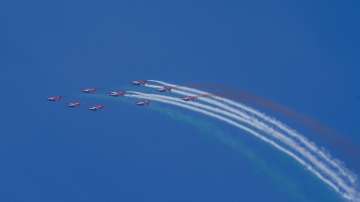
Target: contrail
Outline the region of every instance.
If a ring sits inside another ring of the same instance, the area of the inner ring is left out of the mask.
[[[130,97],[139,98],[152,100],[168,104],[170,104],[184,108],[204,114],[222,121],[241,129],[245,131],[267,143],[271,145],[275,148],[283,152],[292,158],[303,166],[316,176],[322,181],[344,197],[349,200],[354,200],[353,190],[348,190],[343,188],[336,185],[330,180],[325,177],[310,164],[305,161],[289,150],[283,147],[277,143],[270,139],[251,129],[232,120],[217,114],[185,104],[178,102],[156,97],[149,95],[142,95],[128,94],[125,96]]]
[[[268,122],[277,127],[298,140],[304,145],[308,147],[311,151],[316,153],[327,161],[330,165],[336,169],[353,184],[355,184],[357,180],[355,175],[353,174],[339,162],[335,160],[328,154],[323,151],[316,146],[316,144],[310,141],[296,131],[285,124],[254,109],[250,107],[240,103],[224,98],[214,95],[208,92],[203,91],[187,87],[177,85],[155,80],[148,80],[163,85],[176,88],[171,91],[177,94],[186,95],[211,95],[208,97],[199,97],[199,100],[209,103],[222,108],[231,112],[250,119],[257,121],[256,117],[260,118]],[[245,111],[256,116],[250,116],[245,113],[235,109],[232,106]],[[157,88],[161,88],[161,86],[147,84],[146,87]]]
[[[310,153],[299,145],[294,142],[293,140],[274,130],[269,130],[268,128],[264,128],[263,125],[259,125],[258,123],[250,121],[239,116],[223,110],[212,106],[205,105],[200,103],[192,102],[187,102],[174,97],[166,96],[155,94],[149,94],[131,91],[127,92],[145,96],[149,96],[160,99],[172,101],[185,104],[194,107],[206,110],[226,116],[237,120],[238,121],[248,124],[256,128],[265,132],[270,135],[272,135],[280,141],[286,144],[297,152],[299,153],[312,163],[312,164],[317,166],[320,170],[333,179],[334,179],[335,183],[339,185],[343,189],[348,192],[352,192],[354,190],[346,184],[345,185],[342,178],[341,178],[320,161],[314,155]]]

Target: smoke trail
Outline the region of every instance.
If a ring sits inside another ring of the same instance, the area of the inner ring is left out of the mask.
[[[280,133],[279,133],[272,128],[260,121],[255,117],[251,116],[246,113],[233,108],[218,101],[205,97],[199,97],[199,99],[208,103],[212,104],[221,108],[227,111],[238,115],[250,120],[256,124],[259,129],[265,130],[270,133],[277,136],[281,135],[283,140],[287,141],[287,142],[291,141],[289,138],[285,137]],[[356,179],[352,178],[351,174],[348,174],[347,170],[341,166],[337,161],[333,160],[326,154],[324,152],[317,148],[315,144],[301,137],[301,135],[296,134],[294,135],[300,137],[302,141],[300,141],[303,146],[309,147],[311,152],[325,159],[327,165],[328,164],[339,171],[346,179],[345,180],[349,180],[351,184],[355,184]],[[175,93],[183,95],[198,95],[200,94],[191,94],[184,92],[180,90],[171,90]],[[339,177],[333,175],[331,171],[324,167],[328,174],[332,175],[332,177],[337,178]],[[147,84],[146,87],[155,88],[161,88],[161,86],[151,85]],[[209,93],[203,91],[199,91],[195,90],[199,93],[203,93],[200,95],[204,95],[204,94],[208,95]],[[294,136],[289,130],[285,131],[286,132],[290,133],[290,136]],[[177,85],[175,89],[180,89]],[[307,153],[309,151],[301,151]],[[281,124],[280,121],[276,123]],[[343,181],[345,179],[340,180]]]
[[[343,183],[343,179],[339,178],[339,176],[327,167],[320,161],[306,150],[300,146],[296,144],[290,139],[282,134],[276,131],[272,130],[269,131],[255,123],[249,121],[231,113],[222,110],[214,107],[198,103],[193,102],[188,102],[180,100],[176,98],[154,94],[148,94],[131,91],[127,92],[145,96],[150,96],[153,98],[157,98],[176,102],[185,104],[191,106],[227,116],[250,125],[265,132],[272,135],[284,143],[284,142],[293,149],[297,151],[314,165],[316,165],[321,171],[325,173],[333,179],[336,184],[347,192],[352,193],[353,189],[347,185]]]
[[[164,106],[157,106],[155,105],[148,109],[170,116],[170,117],[174,119],[184,122],[193,126],[206,133],[210,134],[212,138],[214,138],[218,140],[226,146],[231,149],[235,151],[239,152],[253,163],[257,170],[261,171],[267,175],[264,176],[270,177],[275,184],[274,185],[275,187],[285,193],[286,193],[292,197],[292,201],[302,201],[307,202],[312,201],[303,192],[303,188],[297,183],[292,180],[288,179],[289,176],[285,177],[284,170],[280,171],[278,167],[273,167],[278,164],[272,164],[270,165],[265,161],[256,156],[256,154],[252,151],[241,141],[235,137],[225,135],[223,131],[213,125],[200,120],[195,118],[180,111],[176,112],[172,111],[169,107],[168,109]],[[89,96],[109,100],[114,100],[114,98],[108,96],[103,94],[80,94],[83,96]],[[128,104],[133,103],[129,100],[125,99],[116,99],[117,101],[124,102]],[[131,93],[131,91],[127,91],[127,93]]]
[[[199,97],[199,100],[215,105],[232,112],[237,114],[241,116],[247,116],[248,118],[256,120],[256,117],[260,118],[270,123],[298,140],[304,145],[317,154],[326,160],[331,166],[339,171],[341,175],[345,177],[349,180],[351,184],[356,184],[357,179],[355,175],[353,174],[338,161],[333,159],[329,154],[324,151],[320,149],[312,142],[307,139],[296,131],[285,124],[254,109],[250,107],[240,103],[224,98],[217,96],[207,92],[187,87],[172,84],[160,81],[154,80],[148,80],[162,85],[169,86],[176,88],[172,92],[183,95],[211,95],[206,97]],[[254,117],[250,117],[243,113],[231,107],[232,106],[245,111],[251,114],[256,116]],[[161,86],[151,85],[146,85],[147,87],[156,88],[161,88]],[[225,105],[225,103],[229,105]]]
[[[177,121],[181,121],[194,127],[202,133],[209,134],[211,138],[218,140],[228,148],[235,151],[240,153],[246,159],[250,160],[251,164],[263,173],[268,177],[272,179],[271,182],[274,183],[275,187],[290,196],[292,201],[298,201],[309,202],[310,200],[303,194],[303,190],[296,183],[292,182],[284,175],[282,171],[278,171],[279,168],[275,168],[273,164],[270,165],[265,161],[257,156],[250,148],[234,137],[225,134],[225,132],[212,124],[198,118],[191,116],[180,111],[174,111],[173,109],[167,108],[163,106],[152,106],[150,109],[165,115]],[[281,187],[277,186],[281,184]]]
[[[352,201],[354,196],[352,191],[343,190],[339,187],[335,185],[332,181],[328,179],[324,176],[311,165],[301,158],[296,155],[292,152],[270,139],[251,129],[232,120],[211,112],[177,102],[149,96],[143,95],[139,95],[129,94],[125,96],[152,100],[165,103],[170,104],[195,111],[209,116],[217,119],[234,126],[245,131],[254,136],[269,144],[278,150],[283,152],[292,158],[303,166],[316,176],[322,181],[337,192],[341,194],[345,198]]]

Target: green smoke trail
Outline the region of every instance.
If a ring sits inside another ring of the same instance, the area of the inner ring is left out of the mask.
[[[272,182],[276,185],[282,185],[275,187],[280,187],[282,191],[287,190],[286,193],[296,201],[301,202],[310,202],[310,200],[301,193],[299,187],[289,179],[283,175],[276,171],[278,169],[271,168],[266,161],[260,158],[249,148],[238,139],[237,139],[232,136],[227,134],[223,131],[209,122],[186,114],[178,110],[175,110],[171,108],[162,106],[152,106],[150,109],[159,113],[167,116],[176,121],[179,121],[191,125],[203,134],[209,135],[213,138],[220,142],[230,149],[234,151],[238,152],[252,163],[254,167],[266,175],[271,178],[271,182]]]
[[[250,148],[244,144],[243,144],[241,140],[236,138],[230,134],[226,134],[224,131],[210,123],[210,122],[200,118],[189,115],[182,111],[174,108],[163,105],[153,104],[148,109],[169,117],[173,120],[185,123],[190,125],[196,129],[202,134],[214,139],[218,141],[224,145],[228,148],[239,153],[249,161],[256,170],[268,177],[271,178],[271,183],[274,183],[274,187],[278,188],[281,192],[286,193],[290,197],[294,199],[290,201],[305,202],[310,202],[314,201],[306,197],[300,187],[294,183],[294,181],[280,172],[279,168],[275,168],[269,165],[268,162],[261,158]],[[100,94],[88,95],[85,94],[85,96],[94,98],[110,100],[114,100],[125,103],[130,104],[129,99],[125,98],[115,99],[108,96]]]

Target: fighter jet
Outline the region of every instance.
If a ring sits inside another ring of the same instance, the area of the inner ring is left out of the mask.
[[[131,84],[139,86],[141,85],[144,85],[148,82],[145,80],[135,80],[131,82],[133,83]]]
[[[48,101],[57,102],[61,100],[62,98],[62,96],[50,96],[52,97],[48,97]]]
[[[197,99],[199,97],[195,96],[186,96],[182,98],[182,100],[187,101],[193,101]]]
[[[97,105],[89,107],[88,109],[92,111],[96,111],[100,110],[104,108],[104,105],[98,104]]]
[[[125,95],[125,91],[111,91],[109,94],[109,96],[117,97],[120,96],[124,96]]]
[[[137,101],[135,104],[139,106],[147,106],[151,103],[149,102],[151,101],[144,99]]]
[[[174,88],[170,86],[164,86],[156,90],[159,92],[169,92]]]
[[[86,93],[95,93],[96,92],[96,88],[86,88],[81,90],[83,91],[81,92]]]
[[[80,102],[79,101],[76,101],[68,103],[68,105],[67,106],[71,108],[75,108],[80,106]]]

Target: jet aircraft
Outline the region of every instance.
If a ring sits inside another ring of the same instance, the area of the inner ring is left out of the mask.
[[[102,110],[104,107],[104,105],[98,104],[93,106],[92,106],[88,108],[89,110],[94,111]]]
[[[151,103],[149,102],[151,101],[144,99],[137,101],[135,104],[139,106],[147,106]]]
[[[144,85],[148,82],[145,80],[135,80],[131,82],[133,83],[131,84],[139,86]]]
[[[81,92],[86,93],[95,93],[96,92],[96,88],[86,88],[81,90],[83,91]]]
[[[187,101],[193,101],[197,99],[199,97],[195,96],[186,96],[182,98],[182,100]]]
[[[48,101],[57,102],[61,100],[62,98],[62,96],[50,96],[52,97],[48,97]]]
[[[169,92],[174,88],[170,86],[164,86],[156,90],[159,92]]]
[[[80,106],[80,102],[78,101],[72,101],[74,102],[69,102],[67,106],[71,108],[75,108]]]
[[[120,96],[124,96],[125,95],[125,91],[111,91],[109,94],[109,96],[117,97]]]

